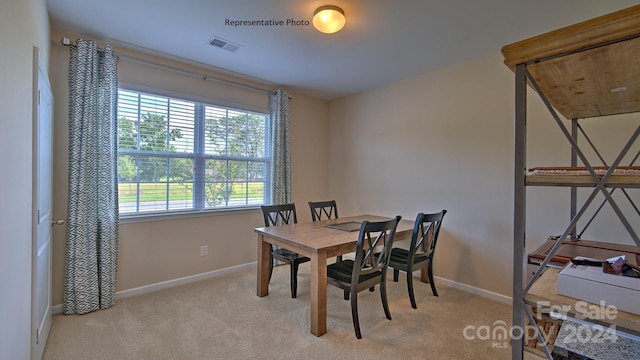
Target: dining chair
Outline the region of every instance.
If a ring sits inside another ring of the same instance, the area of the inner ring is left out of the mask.
[[[355,260],[344,260],[327,266],[327,283],[339,287],[344,291],[345,297],[350,294],[352,318],[356,337],[361,340],[361,333],[359,323],[357,300],[357,294],[362,291],[374,287],[379,284],[382,304],[387,319],[392,320],[388,305],[386,290],[386,276],[390,254],[392,247],[397,225],[402,217],[396,216],[393,220],[377,222],[362,221],[356,245]]]
[[[327,201],[317,201],[315,202],[309,201],[308,204],[310,208],[312,218],[312,222],[339,218],[338,213],[337,204],[335,200],[329,200]],[[337,255],[337,261],[342,261],[342,255]]]
[[[311,212],[312,217],[312,221],[321,221],[321,220],[338,218],[337,204],[335,200],[330,200],[328,201],[320,201],[314,202],[310,201],[308,202]],[[323,219],[323,214],[324,216],[325,219]]]
[[[290,265],[291,298],[297,298],[297,275],[299,264],[310,261],[310,258],[298,254],[283,248],[275,247],[270,243],[270,257],[269,280],[270,282],[274,266],[274,259]],[[297,217],[295,204],[293,203],[278,205],[267,205],[261,206],[264,219],[265,227],[276,226],[288,224],[293,224],[297,223]]]
[[[443,210],[439,212],[427,214],[421,213],[418,214],[415,221],[410,245],[409,249],[397,248],[393,248],[390,254],[389,267],[393,267],[393,281],[398,283],[399,272],[403,271],[407,273],[407,284],[409,296],[412,308],[417,309],[413,287],[413,279],[412,272],[418,269],[427,268],[429,281],[434,296],[438,296],[433,275],[433,262],[435,250],[442,222],[447,210]]]

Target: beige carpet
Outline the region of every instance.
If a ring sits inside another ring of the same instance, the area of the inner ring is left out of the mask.
[[[469,325],[491,327],[499,319],[510,325],[511,306],[438,284],[439,297],[433,296],[428,285],[416,282],[417,311],[411,308],[406,291],[406,280],[402,274],[398,283],[388,282],[388,294],[393,321],[385,318],[377,287],[375,292],[364,291],[359,294],[360,321],[363,338],[357,341],[353,329],[349,302],[342,299],[342,290],[328,285],[327,326],[328,332],[320,338],[309,333],[309,263],[300,267],[298,298],[290,299],[288,269],[284,266],[276,267],[271,281],[269,297],[256,297],[256,268],[134,297],[120,299],[113,308],[84,315],[56,315],[44,354],[44,360],[103,359],[159,360],[164,359],[323,359],[510,359],[512,350],[490,340],[466,340],[462,330]]]

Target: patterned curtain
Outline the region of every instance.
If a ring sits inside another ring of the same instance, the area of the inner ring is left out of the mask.
[[[283,204],[291,202],[290,142],[289,123],[289,110],[288,106],[289,100],[289,94],[284,90],[279,90],[269,93],[270,117],[272,156],[273,160],[271,170],[272,180],[271,199],[273,204]]]
[[[99,309],[107,309],[115,304],[115,286],[117,273],[119,226],[117,183],[117,57],[108,45],[102,51],[94,41],[78,40],[70,49],[69,74],[69,191],[64,298],[63,309],[64,314],[83,314]]]

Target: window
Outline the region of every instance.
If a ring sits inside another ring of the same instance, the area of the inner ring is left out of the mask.
[[[234,208],[262,205],[269,202],[268,172],[270,161],[268,147],[268,115],[123,89],[118,89],[118,186],[120,215],[139,214],[155,212],[165,213],[194,210]]]

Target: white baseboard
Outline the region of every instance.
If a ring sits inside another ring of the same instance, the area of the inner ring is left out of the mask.
[[[120,291],[116,293],[116,299],[120,299],[144,294],[163,289],[224,275],[251,268],[256,266],[257,262],[253,262],[244,264],[194,275],[143,286],[131,289]],[[492,299],[493,300],[511,305],[512,303],[512,298],[501,294],[436,276],[435,279],[439,282],[456,289]],[[62,313],[62,304],[52,306],[52,314],[57,314]],[[416,272],[417,276],[414,273],[414,277],[419,277],[419,272]]]
[[[236,272],[251,268],[256,266],[257,262],[253,262],[244,264],[189,276],[139,287],[116,292],[116,300],[129,297],[140,295],[180,285],[186,284]],[[62,304],[52,306],[52,311],[53,315],[62,313]]]
[[[480,288],[457,282],[447,279],[435,276],[435,280],[448,286],[459,290],[467,292],[484,297],[503,303],[510,305],[512,304],[512,297],[507,296]],[[419,278],[419,274],[417,277]]]
[[[57,304],[59,305],[53,305],[52,308],[52,314],[54,315],[63,313],[62,312],[62,304]]]

